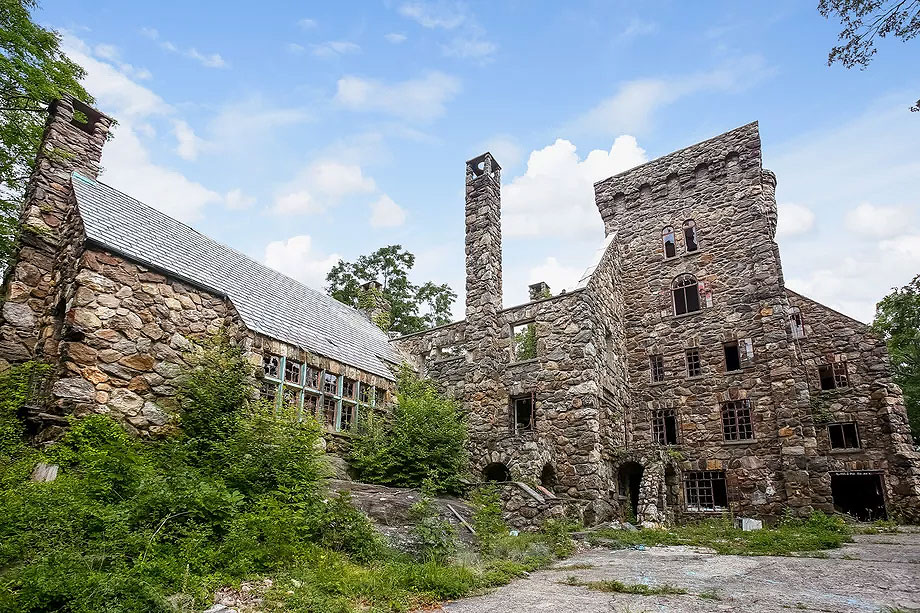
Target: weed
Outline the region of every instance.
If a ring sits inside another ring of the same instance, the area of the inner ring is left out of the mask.
[[[583,582],[572,576],[570,576],[562,582],[566,585],[586,587],[586,588],[599,591],[613,593],[622,593],[640,595],[679,595],[688,593],[686,589],[681,588],[667,584],[656,585],[654,586],[643,584],[628,584],[615,580],[607,580]]]

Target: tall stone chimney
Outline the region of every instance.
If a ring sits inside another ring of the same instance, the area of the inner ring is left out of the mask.
[[[61,277],[82,242],[72,212],[75,206],[71,184],[71,173],[75,171],[94,179],[99,172],[103,146],[106,141],[112,119],[76,99],[66,98],[52,103],[33,171],[27,185],[23,207],[20,214],[21,226],[20,244],[12,269],[5,275],[2,290],[3,309],[0,318],[0,360],[16,362],[54,354],[56,347],[54,340],[56,318],[64,316],[58,306],[65,281]]]
[[[487,152],[466,162],[466,195],[465,199],[466,229],[465,251],[466,255],[466,317],[468,321],[495,316],[502,308],[502,264],[500,190],[501,186],[500,167],[490,153]]]

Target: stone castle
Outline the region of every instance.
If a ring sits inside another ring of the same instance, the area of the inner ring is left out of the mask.
[[[752,123],[596,183],[594,193],[606,240],[576,288],[554,296],[544,284],[533,285],[529,303],[504,309],[502,301],[501,168],[489,152],[466,163],[466,318],[459,322],[390,340],[369,317],[263,266],[95,179],[111,119],[73,99],[52,104],[42,148],[26,194],[21,249],[3,281],[0,358],[10,363],[38,359],[54,364],[54,375],[28,409],[37,438],[54,436],[69,416],[105,411],[143,437],[168,431],[176,378],[191,340],[225,328],[238,335],[258,373],[262,396],[320,420],[333,440],[342,440],[364,412],[383,409],[394,384],[393,367],[406,361],[462,402],[470,423],[471,474],[484,481],[517,482],[527,501],[505,495],[506,509],[524,506],[533,521],[567,506],[589,524],[617,516],[658,523],[727,512],[764,517],[836,509],[867,520],[894,515],[916,520],[920,509],[920,456],[913,447],[901,392],[891,379],[885,345],[863,324],[785,288],[776,235],[775,175],[762,168],[758,125]]]

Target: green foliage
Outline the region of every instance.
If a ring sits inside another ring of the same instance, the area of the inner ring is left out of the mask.
[[[676,587],[669,584],[654,585],[638,584],[628,584],[615,580],[607,580],[583,582],[573,576],[569,576],[563,583],[567,585],[587,587],[589,589],[610,593],[623,593],[639,595],[679,595],[688,593],[686,589]]]
[[[912,433],[915,440],[920,440],[920,274],[906,286],[895,289],[877,304],[875,317],[872,327],[887,343],[895,381],[901,386],[904,394],[907,411]]]
[[[456,552],[457,547],[456,532],[452,524],[439,516],[437,508],[431,496],[431,492],[435,489],[433,483],[427,479],[422,490],[422,498],[410,508],[410,517],[413,521],[412,534],[416,542],[421,559],[443,562]]]
[[[92,98],[79,83],[86,74],[83,69],[64,55],[60,48],[60,36],[57,32],[40,27],[32,19],[31,13],[37,6],[36,0],[0,0],[0,260],[5,260],[13,254],[18,227],[18,214],[28,177],[31,172],[41,139],[45,120],[46,104],[67,93],[92,104]]]
[[[575,548],[575,543],[570,534],[579,527],[577,523],[562,519],[550,519],[545,521],[540,531],[545,535],[552,548],[553,554],[557,557],[563,558],[571,555]]]
[[[382,297],[389,305],[389,316],[374,323],[386,330],[406,334],[445,324],[450,322],[450,308],[457,295],[445,284],[438,285],[431,282],[418,285],[409,282],[408,275],[415,262],[415,256],[398,245],[389,245],[367,255],[362,255],[353,263],[340,260],[327,275],[327,291],[333,298],[356,308],[367,307],[370,301]],[[370,295],[361,289],[362,284],[376,280],[383,285],[379,295]]]
[[[515,328],[514,335],[514,352],[516,361],[522,361],[532,359],[537,357],[537,343],[536,324],[532,322]]]
[[[396,403],[387,415],[379,416],[369,412],[359,422],[351,453],[350,460],[362,481],[393,486],[420,487],[426,479],[431,479],[437,493],[458,492],[461,488],[461,479],[467,464],[466,445],[467,427],[456,402],[439,393],[430,380],[420,379],[405,367],[399,374]]]
[[[11,367],[6,371],[0,374],[0,465],[11,461],[25,450],[22,439],[24,432],[24,427],[18,417],[31,392],[31,385],[33,380],[46,374],[50,369],[50,365],[34,362],[29,362]]]
[[[500,538],[508,533],[508,528],[502,516],[501,500],[498,491],[493,487],[481,487],[474,491],[470,498],[474,511],[472,518],[480,551],[487,554],[493,550]]]

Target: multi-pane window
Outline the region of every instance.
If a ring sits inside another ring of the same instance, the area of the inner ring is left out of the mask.
[[[672,291],[674,311],[675,315],[682,315],[700,310],[699,284],[693,275],[686,274],[679,276],[672,281]]]
[[[820,365],[818,369],[820,384],[822,390],[832,390],[838,388],[846,387],[849,385],[846,361],[839,361],[828,364]]]
[[[687,375],[689,378],[702,376],[702,365],[700,352],[699,348],[694,347],[685,349],[685,354],[687,371]]]
[[[324,394],[338,395],[338,378],[336,375],[329,373],[324,373],[323,378],[323,390]]]
[[[753,345],[751,339],[741,339],[723,344],[725,362],[725,368],[726,372],[736,371],[750,365],[753,359]]]
[[[304,386],[314,390],[319,389],[321,371],[308,365],[304,370],[305,377],[304,378]]]
[[[328,428],[334,429],[336,425],[338,405],[338,401],[333,397],[328,395],[323,397],[322,406],[322,423]]]
[[[656,442],[660,445],[674,445],[678,444],[678,433],[679,431],[677,413],[676,409],[670,408],[655,410],[652,415],[653,436]]]
[[[259,389],[260,393],[260,400],[274,404],[275,402],[278,389],[278,384],[270,381],[263,381],[261,384]]]
[[[695,221],[691,219],[685,221],[683,224],[683,230],[686,252],[690,253],[698,251],[699,247],[697,236],[697,231]]]
[[[360,402],[365,404],[369,404],[373,402],[374,398],[374,394],[375,388],[371,386],[365,385],[360,386]]]
[[[263,363],[264,373],[266,377],[275,378],[275,379],[280,378],[281,360],[280,356],[270,355],[266,355],[263,359]]]
[[[745,398],[744,400],[731,401],[727,402],[722,405],[722,423],[724,440],[729,441],[748,440],[753,439],[754,435],[752,419],[751,402]]]
[[[289,358],[285,360],[284,373],[285,371],[285,381],[299,385],[301,381],[301,374],[302,364]]]
[[[511,425],[514,432],[531,431],[534,429],[535,410],[535,401],[533,393],[511,397],[510,401]]]
[[[654,383],[662,382],[665,378],[664,360],[663,355],[659,354],[650,356],[650,361],[651,381]]]
[[[798,339],[805,338],[805,333],[803,317],[801,311],[798,307],[792,307],[790,314],[790,323],[792,335],[794,339]]]
[[[671,258],[676,256],[676,242],[674,230],[672,226],[666,226],[662,231],[662,241],[665,258]]]
[[[855,422],[843,422],[841,423],[834,423],[828,424],[828,432],[831,449],[857,449],[861,447],[858,432],[857,426]]]
[[[512,327],[512,341],[513,361],[523,361],[533,359],[537,357],[537,331],[535,322],[519,323]]]
[[[356,381],[352,379],[347,378],[343,378],[342,397],[351,399],[355,397],[356,389]]]
[[[689,471],[684,474],[686,502],[688,511],[716,511],[728,509],[728,499],[725,475],[724,471]]]
[[[343,402],[341,414],[340,429],[343,431],[349,431],[353,427],[356,410],[356,406],[351,403]]]

